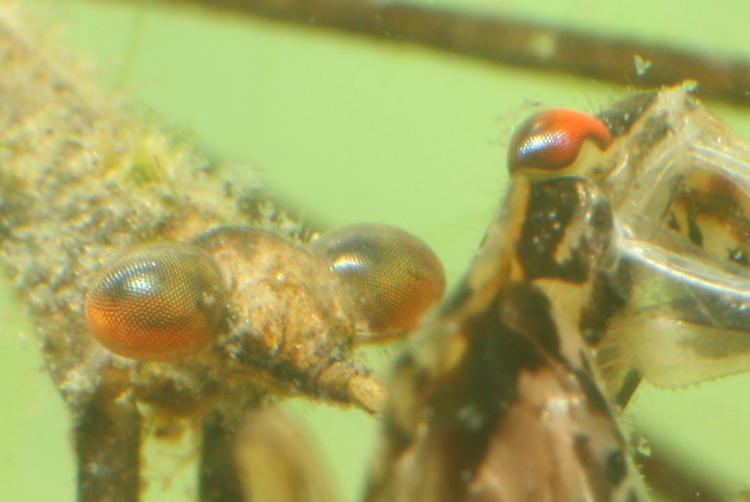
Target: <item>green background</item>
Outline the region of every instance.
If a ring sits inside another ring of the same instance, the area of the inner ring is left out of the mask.
[[[408,46],[373,42],[341,35],[188,9],[161,10],[150,3],[32,2],[39,15],[61,30],[63,39],[89,60],[104,84],[152,110],[172,129],[193,139],[215,155],[256,165],[271,188],[314,221],[330,227],[360,221],[377,221],[401,226],[426,239],[444,261],[452,282],[464,270],[503,192],[505,147],[512,128],[537,104],[597,111],[629,91],[563,75],[549,75],[486,64]],[[4,404],[0,409],[0,500],[73,501],[74,475],[65,410],[42,368],[32,331],[5,290],[0,307],[0,390]],[[709,53],[750,54],[747,21],[750,17],[750,4],[746,0],[702,2],[632,0],[626,3],[581,1],[417,1],[427,6],[461,6],[701,49]],[[680,451],[680,456],[733,492],[750,485],[750,409],[746,399],[750,376],[739,376],[678,390],[658,390],[644,385],[627,414],[652,435]],[[355,500],[373,442],[373,421],[361,413],[295,401],[290,407],[309,420],[330,457],[345,500]],[[750,138],[750,111],[710,105],[718,114]],[[366,356],[376,363],[396,350],[384,348]]]

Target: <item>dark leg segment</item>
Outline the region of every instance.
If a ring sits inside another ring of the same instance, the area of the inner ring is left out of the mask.
[[[234,446],[235,434],[225,426],[221,417],[213,413],[203,423],[203,439],[199,480],[201,502],[250,502],[245,500],[235,461]]]
[[[134,403],[127,401],[118,401],[119,389],[103,387],[99,389],[91,401],[78,413],[74,428],[75,447],[78,463],[78,502],[139,502],[139,451],[141,420]]]

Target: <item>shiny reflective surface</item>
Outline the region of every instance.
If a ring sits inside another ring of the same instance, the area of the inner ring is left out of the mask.
[[[568,109],[549,109],[533,115],[518,128],[511,139],[508,156],[508,169],[512,172],[520,168],[526,168],[553,171],[567,167],[576,160],[585,142],[589,139],[601,149],[605,149],[611,142],[611,135],[606,126],[595,117],[579,111]]]
[[[432,250],[422,241],[409,233],[395,227],[376,224],[360,224],[343,227],[326,233],[312,243],[312,249],[329,260],[331,270],[352,287],[366,323],[366,330],[377,335],[376,339],[388,338],[405,334],[414,329],[426,311],[442,297],[445,287],[445,279],[442,265]]]
[[[219,270],[211,257],[201,250],[190,245],[174,243],[156,243],[139,247],[128,253],[107,267],[88,292],[85,303],[86,320],[93,335],[112,352],[128,358],[147,360],[167,360],[191,354],[203,348],[220,334],[225,308],[225,294]]]

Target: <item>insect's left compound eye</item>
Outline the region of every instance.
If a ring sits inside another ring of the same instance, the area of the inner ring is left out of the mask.
[[[442,264],[430,248],[420,239],[398,228],[380,224],[359,224],[340,228],[324,234],[312,243],[312,250],[328,258],[331,270],[349,284],[360,306],[369,331],[373,333],[372,341],[403,335],[414,329],[428,309],[441,299],[445,288],[445,279]]]
[[[515,132],[510,143],[508,159],[508,169],[512,173],[520,168],[528,168],[543,171],[558,171],[574,163],[586,140],[591,140],[602,150],[606,149],[612,141],[612,137],[607,127],[596,117],[579,111],[568,109],[552,109],[537,113],[525,121]]]
[[[220,272],[212,257],[202,250],[189,244],[171,243],[155,243],[137,247],[108,266],[88,292],[85,302],[85,315],[90,331],[105,346],[116,354],[133,359],[148,360],[168,360],[189,355],[205,347],[220,333],[224,318],[226,294]]]

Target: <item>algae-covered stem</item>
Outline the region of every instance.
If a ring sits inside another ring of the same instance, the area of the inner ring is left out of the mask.
[[[121,102],[103,94],[78,70],[77,63],[54,46],[55,42],[32,33],[16,10],[4,6],[0,15],[0,56],[3,67],[0,107],[0,257],[24,301],[38,330],[49,372],[73,413],[79,472],[79,501],[139,501],[139,447],[146,421],[168,418],[192,418],[203,426],[201,501],[230,500],[238,485],[232,469],[220,469],[227,461],[229,430],[240,413],[271,395],[299,395],[356,405],[371,412],[378,407],[383,393],[366,368],[350,359],[355,332],[347,295],[338,295],[335,280],[314,256],[284,238],[302,242],[310,237],[302,225],[265,199],[257,186],[240,187],[222,178],[222,167],[188,145],[174,141]],[[183,362],[143,363],[111,355],[88,335],[83,313],[84,296],[102,266],[136,243],[152,241],[189,242],[201,234],[224,225],[250,225],[275,232],[219,231],[201,239],[208,252],[216,256],[228,281],[233,279],[222,342]],[[256,277],[275,277],[266,288],[244,288]],[[250,294],[269,308],[255,309],[247,304]],[[257,324],[265,327],[262,338],[247,334]],[[272,243],[273,260],[264,255],[266,242]],[[142,413],[145,408],[157,410],[155,416]],[[232,246],[251,243],[250,251]],[[284,267],[284,274],[263,267]],[[314,276],[314,291],[305,285]],[[273,317],[284,310],[285,320]]]

